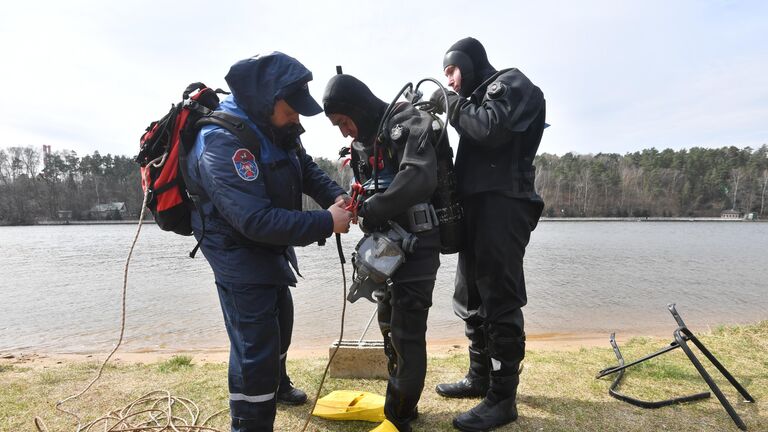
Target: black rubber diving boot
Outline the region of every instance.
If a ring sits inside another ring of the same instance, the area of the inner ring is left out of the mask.
[[[288,405],[303,405],[307,400],[307,394],[303,391],[293,386],[293,384],[287,374],[286,369],[286,360],[284,357],[281,361],[281,380],[276,395],[276,399],[277,403]]]
[[[417,405],[421,392],[422,386],[406,386],[411,390],[403,392],[396,378],[390,378],[387,386],[384,410],[385,416],[399,432],[412,432],[411,423],[419,417]]]
[[[478,405],[453,419],[453,425],[456,429],[466,432],[484,432],[514,422],[518,417],[516,405],[516,391],[519,380],[518,374],[507,377],[491,377],[490,389],[487,395]]]
[[[467,375],[460,381],[453,383],[448,383],[438,384],[435,389],[439,395],[450,398],[464,398],[485,397],[489,389],[489,380],[490,362],[489,357],[485,353],[470,347],[469,352],[470,365]]]

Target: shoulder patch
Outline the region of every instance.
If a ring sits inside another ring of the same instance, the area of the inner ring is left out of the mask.
[[[487,90],[487,93],[488,97],[493,99],[497,98],[503,94],[505,90],[505,87],[503,83],[497,81],[490,84]]]
[[[245,148],[241,148],[236,151],[232,158],[236,171],[241,178],[246,181],[253,181],[257,179],[259,174],[259,169],[254,156],[251,151]]]

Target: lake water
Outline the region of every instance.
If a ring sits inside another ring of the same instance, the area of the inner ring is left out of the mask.
[[[542,222],[533,234],[525,260],[529,303],[524,309],[527,331],[530,336],[553,334],[628,334],[671,335],[675,325],[665,305],[675,301],[682,316],[693,330],[721,324],[746,323],[768,319],[768,223],[719,222]],[[119,333],[120,300],[125,260],[137,226],[129,225],[0,227],[0,352],[107,352],[114,344]],[[228,346],[211,270],[203,257],[188,259],[187,254],[194,244],[193,239],[163,232],[153,225],[144,225],[129,269],[125,350],[221,349]],[[296,318],[293,347],[309,349],[325,348],[338,337],[343,282],[333,239],[324,248],[315,245],[297,249],[303,278],[293,290]],[[463,326],[450,309],[457,256],[442,256],[429,319],[429,339],[433,341],[462,340]],[[347,307],[345,339],[358,339],[375,306],[362,299]],[[348,256],[361,234],[357,231],[344,237],[344,250]],[[379,337],[375,322],[367,338]],[[352,271],[347,263],[348,279]]]

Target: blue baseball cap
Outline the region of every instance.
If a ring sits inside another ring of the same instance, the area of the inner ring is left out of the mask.
[[[305,83],[289,94],[284,99],[292,109],[301,115],[306,116],[313,116],[323,112],[322,108],[309,92],[307,83]]]

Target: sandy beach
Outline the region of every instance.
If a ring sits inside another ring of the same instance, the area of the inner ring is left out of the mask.
[[[190,356],[197,363],[224,363],[228,361],[229,352],[227,348],[215,349],[166,350],[143,350],[135,351],[119,349],[109,361],[118,364],[147,364],[166,360],[176,355]],[[110,351],[98,352],[68,353],[46,352],[21,352],[0,352],[0,365],[22,365],[32,367],[45,367],[66,363],[79,363],[102,362]],[[527,349],[538,351],[576,351],[583,348],[602,347],[609,347],[608,335],[564,333],[544,333],[527,336]],[[437,358],[466,353],[466,339],[455,338],[428,341],[428,356]],[[299,347],[292,347],[289,351],[289,358],[296,359],[327,358],[329,349],[303,349]],[[647,335],[655,337],[660,335]],[[617,338],[620,342],[623,338]]]

